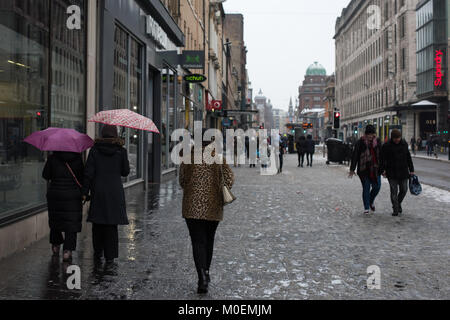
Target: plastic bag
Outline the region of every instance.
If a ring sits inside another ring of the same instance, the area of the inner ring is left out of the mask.
[[[409,180],[409,187],[411,194],[417,196],[421,194],[422,192],[422,187],[417,176],[416,175],[412,175]]]

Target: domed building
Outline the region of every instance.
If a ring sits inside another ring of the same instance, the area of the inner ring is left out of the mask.
[[[309,123],[313,122],[314,128],[310,133],[314,135],[314,138],[318,139],[323,125],[323,119],[321,120],[323,116],[325,107],[325,100],[326,96],[325,91],[327,85],[326,81],[328,76],[325,68],[318,62],[315,62],[309,66],[306,71],[305,77],[302,84],[299,88],[299,105],[296,111],[296,117],[300,123],[305,122]]]

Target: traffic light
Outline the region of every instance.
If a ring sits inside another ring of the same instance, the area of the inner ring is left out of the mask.
[[[334,129],[339,129],[340,127],[340,120],[341,116],[340,112],[334,112]]]

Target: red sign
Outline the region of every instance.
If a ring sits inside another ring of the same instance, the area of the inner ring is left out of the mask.
[[[220,100],[213,100],[212,103],[212,109],[215,111],[222,110],[222,101]]]
[[[435,61],[436,63],[436,79],[434,83],[435,86],[437,87],[441,87],[442,85],[442,80],[443,76],[442,69],[442,59],[443,53],[441,50],[437,50],[436,53]]]

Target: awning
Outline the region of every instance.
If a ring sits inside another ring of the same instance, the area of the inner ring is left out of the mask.
[[[417,103],[411,105],[414,106],[435,106],[435,107],[439,105],[437,104],[427,100],[423,100]]]
[[[397,104],[393,106],[385,108],[384,110],[387,111],[418,111],[435,110],[438,105],[438,104],[427,100],[423,100],[416,103],[410,104]]]

